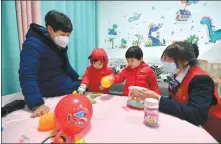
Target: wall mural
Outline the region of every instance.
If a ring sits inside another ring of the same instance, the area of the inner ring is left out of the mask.
[[[191,15],[190,11],[183,9],[185,10],[181,10],[181,8],[176,14],[176,21],[187,21],[191,16]]]
[[[150,24],[149,27],[148,40],[145,44],[145,47],[154,46],[164,46],[166,42],[163,38],[163,41],[160,41],[160,32],[157,32],[162,26],[163,25],[162,23],[157,25],[153,24]],[[153,31],[154,32],[156,32],[156,36],[157,37],[152,36]]]
[[[188,42],[192,44],[198,44],[199,39],[200,38],[195,35],[191,35],[185,40],[183,41]]]
[[[201,24],[206,25],[207,25],[208,30],[209,34],[209,38],[210,38],[209,42],[213,42],[214,44],[217,40],[221,39],[221,29],[215,30],[214,29],[215,26],[213,25],[211,17],[207,17],[206,16],[202,17],[202,18],[200,22]]]
[[[115,24],[113,24],[113,28],[109,28],[108,31],[108,35],[111,35],[116,36],[117,34],[116,30],[118,26]]]
[[[186,7],[193,4],[196,4],[200,1],[198,0],[181,0],[181,2],[183,5],[184,3]]]
[[[172,23],[176,25],[181,25],[173,28],[168,28],[168,23],[165,27],[163,24],[166,20],[166,15],[162,15],[153,22],[154,18],[151,20],[148,19],[148,15],[146,16],[140,12],[132,12],[132,15],[125,13],[120,22],[119,20],[117,25],[115,21],[112,25],[109,19],[109,27],[107,31],[107,36],[104,40],[107,45],[106,48],[109,49],[125,49],[131,46],[140,46],[141,48],[156,47],[164,46],[168,44],[175,43],[178,36],[182,35],[184,37],[184,41],[194,44],[198,44],[200,41],[204,40],[204,44],[216,43],[216,41],[221,39],[221,29],[215,30],[215,26],[213,25],[211,17],[204,17],[200,20],[195,20],[197,15],[195,10],[193,14],[192,12],[194,8],[190,9],[191,5],[199,4],[199,0],[181,0],[181,4],[185,7],[179,9],[172,17],[176,17]],[[196,23],[207,26],[207,31],[208,29],[209,37],[207,41],[202,35],[203,30],[197,28],[199,28]],[[150,12],[151,11],[155,12],[162,9],[157,9],[157,6],[151,6]],[[200,5],[205,6],[208,4],[205,2]],[[143,29],[145,26],[146,25],[148,29],[147,30]],[[164,35],[169,32],[169,37]],[[166,10],[170,11],[171,8],[167,8]],[[194,19],[191,15],[194,14]],[[138,25],[143,25],[142,28]]]
[[[138,20],[140,18],[141,14],[142,13],[139,13],[135,12],[133,16],[128,18],[128,22],[132,22]]]

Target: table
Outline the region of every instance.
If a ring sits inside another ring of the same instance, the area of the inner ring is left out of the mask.
[[[170,143],[213,143],[217,143],[215,139],[211,136],[203,129],[200,127],[195,126],[187,122],[171,116],[161,113],[160,112],[159,127],[155,128],[151,128],[144,125],[143,120],[144,115],[143,111],[130,110],[126,110],[122,108],[126,103],[126,97],[123,97],[111,95],[103,95],[100,97],[96,98],[98,104],[93,104],[93,110],[94,112],[90,126],[86,129],[79,135],[89,143],[124,143],[142,143],[163,143],[161,142]],[[2,119],[2,125],[4,130],[2,132],[2,143],[18,143],[22,141],[28,143],[37,143],[41,142],[49,136],[49,132],[37,132],[38,122],[39,118],[30,118],[30,112],[26,109],[22,110],[19,110],[8,115]],[[46,104],[51,108],[51,111],[53,111],[56,105],[62,97],[56,97],[54,98],[49,98],[45,99]],[[3,99],[8,97],[6,95]],[[12,96],[18,95],[17,93]],[[26,141],[24,137],[27,137]]]

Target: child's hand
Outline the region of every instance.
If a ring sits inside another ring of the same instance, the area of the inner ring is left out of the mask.
[[[100,90],[103,90],[104,89],[101,84],[99,87]]]
[[[36,109],[34,110],[31,116],[32,118],[39,117],[49,112],[50,108],[48,106],[42,105],[40,106]]]
[[[78,93],[83,94],[86,90],[86,85],[85,84],[81,84],[79,88],[78,89]]]

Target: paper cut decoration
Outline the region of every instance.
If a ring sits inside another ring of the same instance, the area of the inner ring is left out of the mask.
[[[113,36],[117,35],[116,28],[119,27],[115,24],[113,24],[113,28],[112,29],[110,28],[109,27],[108,32],[109,30],[108,35],[115,35]]]
[[[157,32],[162,26],[162,24],[158,24],[158,26],[157,26],[154,24],[150,24],[149,27],[148,40],[145,44],[145,47],[156,46],[164,46],[166,42],[163,38],[163,41],[160,41],[160,32]],[[152,36],[153,31],[154,32],[156,32],[156,36],[157,37]]]
[[[213,28],[215,27],[212,23],[212,19],[209,17],[204,17],[206,16],[202,17],[201,21],[199,22],[202,24],[208,25],[207,26],[209,34],[209,38],[210,38],[209,42],[213,42],[214,44],[217,40],[221,39],[221,29],[219,29],[215,31]]]
[[[111,43],[112,47],[113,50],[114,47],[114,42],[115,38],[109,38],[108,42]]]
[[[130,17],[128,20],[128,22],[132,22],[138,20],[140,18],[141,14],[142,13],[138,13],[136,12],[135,11],[134,16]]]
[[[179,21],[187,21],[191,15],[190,11],[183,9],[185,10],[181,10],[181,8],[176,14],[176,20]]]
[[[121,44],[119,48],[127,48],[127,44],[126,46],[127,42],[123,37],[121,40]]]

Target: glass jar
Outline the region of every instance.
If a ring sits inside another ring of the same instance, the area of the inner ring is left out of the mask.
[[[151,98],[146,98],[144,101],[144,121],[146,125],[153,127],[158,126],[159,114],[159,109],[158,111],[159,105],[159,101],[155,99]]]

